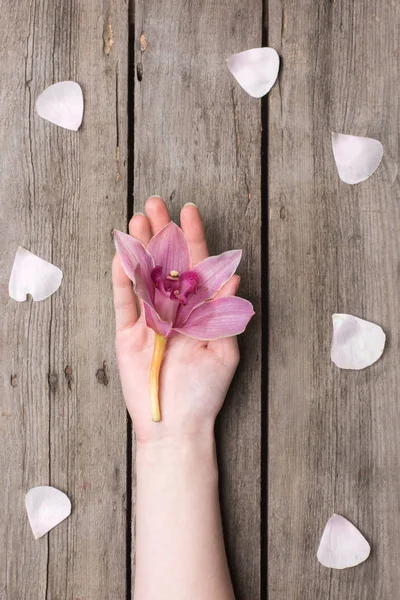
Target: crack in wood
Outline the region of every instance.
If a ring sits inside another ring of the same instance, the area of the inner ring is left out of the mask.
[[[119,100],[118,77],[118,66],[117,64],[116,73],[115,99],[116,107],[116,171],[115,182],[117,183],[121,180],[120,165],[120,145],[119,147],[120,142],[119,121]]]
[[[250,188],[249,171],[247,167],[246,167],[244,171],[244,177],[247,193],[247,199],[248,201],[246,207],[246,211],[248,206],[248,205],[252,198],[251,190]]]
[[[233,111],[234,126],[235,138],[236,161],[236,167],[239,168],[239,154],[240,150],[239,149],[240,144],[239,123],[238,109],[237,102],[235,96],[234,88],[232,86],[231,90],[231,94]]]
[[[139,38],[139,48],[141,53],[141,57],[142,57],[147,48],[148,45],[146,35],[143,31]],[[141,82],[143,78],[143,62],[142,58],[137,62],[136,72],[138,81]]]

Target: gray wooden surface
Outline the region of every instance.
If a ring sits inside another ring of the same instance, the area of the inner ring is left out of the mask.
[[[129,437],[114,356],[114,328],[111,301],[110,263],[113,252],[111,230],[127,225],[129,168],[134,169],[134,209],[139,210],[151,192],[165,196],[175,218],[185,201],[195,201],[204,217],[212,253],[236,247],[244,248],[241,292],[254,303],[257,314],[241,343],[244,358],[218,425],[221,494],[228,553],[238,599],[258,598],[260,585],[260,474],[261,423],[260,372],[261,119],[260,102],[249,98],[234,82],[224,64],[228,54],[261,44],[262,0],[254,1],[250,12],[237,1],[220,3],[217,7],[205,1],[191,6],[182,1],[136,3],[130,10],[135,17],[133,74],[128,82],[128,6],[126,1],[72,3],[21,0],[18,4],[0,1],[1,49],[0,129],[2,133],[0,211],[0,301],[3,318],[0,342],[1,384],[0,407],[0,485],[3,490],[0,515],[0,600],[116,600],[130,597],[129,543],[127,501],[135,499],[134,489],[127,489]],[[18,244],[61,267],[65,276],[61,287],[49,300],[19,304],[8,298],[8,279]],[[69,78],[81,83],[86,104],[83,125],[78,133],[65,131],[39,119],[34,108],[35,98],[49,85]],[[70,518],[39,541],[34,540],[25,514],[24,495],[32,486],[50,484],[68,493],[74,507]],[[135,81],[134,164],[128,165],[128,96]]]
[[[261,182],[261,102],[248,97],[232,79],[223,62],[228,54],[262,44],[262,0],[187,3],[183,0],[135,2],[134,65],[128,82],[128,7],[125,0],[56,2],[22,0],[14,4],[0,0],[1,48],[0,130],[4,139],[0,156],[0,299],[1,311],[0,474],[1,494],[0,525],[0,600],[116,600],[130,597],[127,499],[136,495],[127,489],[129,438],[114,356],[110,271],[113,226],[123,229],[127,222],[128,168],[134,169],[134,210],[140,210],[147,196],[156,193],[167,198],[174,218],[185,201],[195,201],[204,217],[213,254],[232,247],[244,247],[241,293],[255,304],[257,316],[241,340],[243,359],[217,427],[224,524],[229,558],[238,600],[260,599],[260,570],[268,571],[263,592],[275,600],[319,600],[396,598],[400,586],[399,455],[398,366],[400,362],[400,323],[397,306],[400,222],[399,187],[389,160],[370,181],[352,188],[338,181],[330,146],[330,130],[380,138],[388,156],[398,162],[400,8],[396,2],[270,0],[264,11],[268,41],[283,57],[280,79],[268,99],[268,166]],[[262,473],[268,498],[268,563],[260,563],[261,402],[260,369],[261,184],[268,187],[269,213],[269,427],[268,480]],[[381,324],[389,335],[383,360],[362,373],[341,372],[329,362],[332,312],[349,312]],[[355,523],[372,543],[372,557],[363,566],[344,572],[332,572],[321,567],[314,557],[325,522],[336,511]],[[59,291],[45,302],[18,304],[8,298],[8,279],[17,245],[22,245],[62,268],[65,278]],[[80,81],[85,95],[85,118],[79,133],[63,131],[39,119],[34,110],[35,97],[48,85],[65,78]],[[31,486],[48,483],[66,491],[74,503],[71,517],[42,540],[34,541],[25,515],[24,495]],[[127,100],[134,88],[134,159],[128,165]]]
[[[269,331],[269,546],[268,565],[269,597],[275,600],[367,600],[398,598],[400,585],[400,538],[399,501],[400,446],[399,369],[400,360],[399,277],[399,249],[400,213],[398,180],[391,186],[392,169],[384,166],[368,181],[354,187],[340,182],[335,171],[330,142],[330,131],[375,137],[383,142],[387,155],[397,161],[399,145],[399,41],[400,5],[396,2],[359,0],[353,1],[275,0],[268,3],[268,42],[284,57],[279,82],[269,96]],[[348,312],[381,324],[388,334],[387,348],[381,361],[361,373],[340,371],[329,360],[332,312]],[[370,560],[357,568],[341,572],[327,570],[318,564],[315,555],[325,522],[335,511],[345,516],[361,529],[373,546]]]
[[[225,65],[225,58],[231,54],[261,44],[262,5],[260,0],[253,0],[246,8],[240,0],[225,0],[216,4],[203,0],[192,4],[182,0],[150,1],[135,5],[135,62],[142,80],[135,82],[135,151],[134,208],[139,211],[148,195],[157,194],[167,199],[173,216],[178,217],[180,209],[186,201],[196,202],[204,219],[211,253],[218,253],[230,248],[244,248],[244,258],[240,269],[242,294],[253,302],[257,315],[241,339],[242,362],[218,424],[218,446],[223,517],[230,565],[238,600],[258,599],[260,592],[260,488],[261,412],[260,379],[261,360],[260,259],[261,233],[261,121],[260,102],[249,97],[234,81]]]
[[[126,418],[114,356],[114,333],[110,272],[113,249],[111,230],[126,224],[127,92],[128,21],[125,1],[100,2],[27,1],[0,1],[0,28],[3,34],[0,49],[0,128],[3,146],[0,155],[0,310],[2,317],[0,349],[1,379],[0,406],[0,541],[0,599],[5,600],[116,600],[125,597]],[[50,299],[36,303],[30,301],[20,304],[8,298],[8,279],[18,244],[61,267],[65,276],[61,288]],[[35,99],[46,86],[63,79],[75,79],[82,85],[85,101],[84,126],[77,133],[63,130],[40,119],[34,109]],[[42,539],[35,541],[25,514],[24,495],[32,486],[51,484],[68,493],[73,505],[72,516]],[[105,43],[111,22],[115,44]],[[117,165],[117,144],[121,148]],[[106,370],[106,380],[98,370]]]

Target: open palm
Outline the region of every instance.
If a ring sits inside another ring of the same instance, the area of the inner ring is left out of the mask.
[[[160,394],[162,421],[156,424],[152,422],[150,411],[149,375],[154,343],[154,331],[146,326],[142,303],[134,294],[131,282],[122,267],[120,259],[116,254],[113,264],[114,303],[116,316],[116,350],[124,396],[139,441],[151,441],[181,433],[190,435],[203,426],[213,427],[215,418],[221,407],[239,360],[239,354],[236,338],[226,338],[209,342],[199,341],[180,334],[169,339],[161,371]],[[171,220],[165,204],[161,198],[151,196],[146,203],[146,215],[138,214],[131,219],[128,232],[145,245]],[[202,223],[198,210],[193,204],[186,204],[181,212],[181,226],[190,245],[192,266],[209,256]],[[220,295],[235,295],[239,284],[239,276],[233,276],[220,291]]]

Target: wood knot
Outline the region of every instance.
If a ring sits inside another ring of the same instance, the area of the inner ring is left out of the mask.
[[[72,367],[68,365],[67,365],[64,370],[65,377],[66,383],[67,381],[68,389],[71,390],[72,388]]]
[[[116,175],[115,180],[117,184],[119,182],[121,178],[120,169],[120,149],[118,145],[116,148]]]
[[[52,373],[53,374],[49,374],[48,379],[49,384],[52,391],[54,391],[57,389],[58,381],[58,377],[56,374]]]
[[[17,374],[12,374],[14,375],[11,375],[10,379],[10,383],[12,387],[17,387]]]
[[[280,218],[281,220],[285,220],[286,218],[286,210],[284,206],[283,205],[280,209]]]
[[[143,32],[142,32],[139,38],[139,44],[140,50],[142,53],[146,51],[148,43],[147,42],[146,34]]]
[[[105,386],[109,385],[108,384],[108,378],[106,368],[106,361],[104,361],[103,364],[102,368],[99,368],[96,373],[96,377],[97,381]]]
[[[103,33],[103,52],[108,56],[110,55],[114,44],[113,31],[111,22],[111,18],[109,16],[108,20],[105,25]]]

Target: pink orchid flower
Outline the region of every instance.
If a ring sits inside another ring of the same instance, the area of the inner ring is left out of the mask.
[[[216,256],[209,257],[191,268],[189,245],[183,231],[172,221],[150,240],[146,248],[142,243],[131,236],[119,231],[114,232],[115,243],[125,272],[133,282],[137,296],[143,301],[147,326],[156,331],[155,343],[150,375],[150,392],[152,407],[152,417],[154,421],[161,421],[158,394],[159,373],[167,340],[171,335],[182,334],[200,340],[208,341],[236,335],[243,332],[254,313],[253,306],[247,300],[234,296],[215,297],[221,288],[234,274],[241,259],[242,250],[231,250]]]

